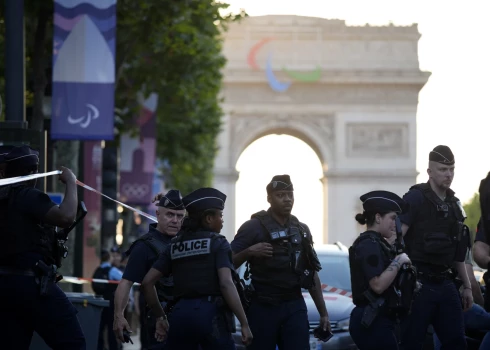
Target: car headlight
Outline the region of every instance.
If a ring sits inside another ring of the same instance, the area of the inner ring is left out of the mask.
[[[349,330],[350,318],[346,318],[348,319],[341,320],[337,322],[337,329],[343,331],[347,331]]]

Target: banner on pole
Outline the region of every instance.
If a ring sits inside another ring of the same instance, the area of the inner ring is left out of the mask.
[[[116,27],[116,0],[55,0],[54,7],[52,107],[51,139],[78,140],[112,140],[114,136],[115,45]]]

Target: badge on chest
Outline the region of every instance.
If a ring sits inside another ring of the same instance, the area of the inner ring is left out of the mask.
[[[211,238],[204,238],[202,239],[198,239],[180,242],[172,243],[171,252],[171,259],[173,260],[181,258],[190,257],[199,255],[210,254],[211,248]]]

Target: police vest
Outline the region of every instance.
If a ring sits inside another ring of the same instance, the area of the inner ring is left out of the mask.
[[[370,289],[369,283],[366,279],[363,272],[362,267],[363,262],[357,259],[356,252],[357,246],[363,241],[368,239],[374,242],[380,246],[383,256],[382,255],[385,268],[386,268],[395,256],[395,251],[385,240],[381,238],[380,234],[373,231],[368,231],[364,234],[362,234],[357,238],[349,249],[349,259],[351,274],[351,279],[352,297],[354,305],[366,305],[368,301],[363,294],[366,290]],[[380,296],[387,298],[389,297],[389,288]]]
[[[163,253],[169,243],[162,242],[162,241],[156,238],[150,233],[146,233],[135,241],[128,250],[128,255],[130,255],[132,250],[136,243],[140,241],[149,247],[153,251],[155,255],[155,259],[151,260],[152,265],[155,262],[159,255]],[[158,297],[160,301],[168,301],[173,300],[173,276],[169,276],[167,277],[163,277],[158,280],[155,285],[157,292]]]
[[[268,242],[273,246],[273,258],[263,259],[259,261],[250,260],[250,270],[252,277],[252,281],[258,284],[275,287],[286,290],[300,287],[300,276],[295,269],[296,259],[299,255],[301,251],[301,241],[306,233],[296,217],[290,215],[290,227],[287,229],[280,225],[265,211],[261,211],[252,215],[252,219],[258,219],[268,233],[269,237]]]
[[[446,201],[443,201],[433,192],[428,183],[414,185],[410,188],[422,191],[425,200],[419,209],[417,214],[416,221],[409,229],[406,240],[408,253],[412,261],[442,266],[452,266],[458,245],[461,238],[464,218],[461,210],[458,205],[459,200],[455,197],[450,195]]]
[[[0,186],[0,264],[7,264],[10,259],[16,255],[28,252],[33,252],[42,254],[47,260],[46,262],[50,263],[54,262],[52,255],[53,249],[55,242],[55,234],[54,227],[48,226],[41,222],[35,221],[33,218],[19,215],[19,213],[14,211],[13,204],[15,197],[27,186],[23,185],[15,186]],[[20,221],[21,222],[13,222],[12,217]],[[36,203],[29,203],[28,205],[36,205]]]
[[[183,298],[195,298],[205,296],[221,296],[220,286],[216,264],[215,254],[212,250],[212,243],[216,240],[226,239],[225,237],[216,233],[203,231],[197,232],[186,232],[180,236],[174,237],[171,241],[170,255],[172,264],[172,271],[174,283],[174,298],[178,299]]]

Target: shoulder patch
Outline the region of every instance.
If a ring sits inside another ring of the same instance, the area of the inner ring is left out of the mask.
[[[211,238],[204,238],[198,239],[185,241],[177,243],[171,243],[171,260],[188,257],[200,255],[210,254],[211,250]]]

